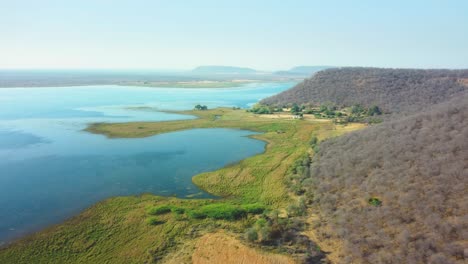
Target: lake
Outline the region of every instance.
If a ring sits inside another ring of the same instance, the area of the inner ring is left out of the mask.
[[[219,89],[207,88],[188,89],[109,86],[24,88],[0,88],[0,245],[20,236],[61,221],[99,201],[112,196],[148,193],[168,196],[206,198],[213,198],[192,184],[191,177],[199,173],[214,170],[264,151],[265,143],[248,137],[256,132],[228,129],[197,129],[168,133],[145,138],[129,139],[111,139],[83,131],[88,123],[98,122],[160,121],[196,118],[192,116],[144,110],[148,108],[164,110],[187,110],[199,103],[211,108],[222,106],[248,107],[261,99],[290,88],[295,83],[256,83],[240,87]]]

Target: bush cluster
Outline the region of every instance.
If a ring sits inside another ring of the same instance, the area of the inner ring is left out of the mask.
[[[154,216],[157,215],[163,215],[172,212],[177,219],[187,219],[187,217],[191,219],[202,219],[209,218],[219,220],[227,220],[231,221],[240,219],[245,217],[249,214],[254,215],[262,214],[266,210],[265,206],[257,203],[251,204],[236,205],[227,203],[212,203],[193,209],[189,209],[181,207],[169,205],[161,205],[148,208],[146,213],[152,216],[146,219],[147,223],[151,225],[158,225],[165,222]]]
[[[259,204],[236,205],[224,203],[215,203],[213,204],[209,204],[197,209],[189,210],[187,213],[190,218],[198,219],[207,218],[227,220],[236,220],[245,217],[248,213],[253,214],[260,214],[265,211],[265,207]]]
[[[150,217],[146,219],[146,222],[150,225],[159,225],[165,223],[165,221],[161,220],[156,217]]]
[[[172,211],[172,207],[168,205],[162,205],[160,206],[152,207],[147,210],[147,213],[150,215],[159,215],[168,213]]]
[[[253,226],[246,230],[245,237],[250,242],[258,243],[263,246],[268,247],[280,248],[292,255],[293,254],[297,257],[299,257],[300,262],[307,263],[321,263],[325,256],[318,246],[301,232],[305,230],[305,223],[303,218],[293,217],[280,217],[277,211],[271,211],[264,214],[255,222]]]
[[[251,109],[246,110],[247,112],[251,112],[257,114],[271,114],[275,111],[274,110],[273,108],[266,105],[259,104],[255,104]]]

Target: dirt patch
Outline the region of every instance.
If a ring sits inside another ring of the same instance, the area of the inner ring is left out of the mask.
[[[272,119],[293,119],[293,115],[289,114],[263,114],[255,115],[258,117]]]
[[[224,264],[290,264],[295,263],[292,259],[284,255],[267,253],[254,249],[242,244],[239,240],[223,232],[216,232],[218,233],[207,234],[201,237],[196,243],[194,252],[192,256],[192,263],[197,264],[221,263]]]
[[[458,82],[463,85],[467,87],[468,87],[468,78],[461,78],[457,80],[459,81]]]
[[[256,117],[258,117],[270,119],[289,119],[291,120],[296,119],[292,114],[288,113],[276,113],[274,114],[268,114],[256,115]],[[308,114],[304,114],[302,119],[304,120],[320,122],[330,122],[330,120],[328,119],[319,119],[314,116],[315,115]]]
[[[319,233],[325,231],[314,227],[320,220],[319,216],[313,212],[309,212],[309,216],[306,221],[309,227],[303,234],[313,241],[317,243],[321,250],[327,254],[326,259],[331,263],[339,263],[342,261],[342,257],[343,241],[337,239],[327,238],[323,238],[325,237]]]

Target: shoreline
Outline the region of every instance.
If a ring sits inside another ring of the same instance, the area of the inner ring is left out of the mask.
[[[72,220],[77,217],[85,211],[94,207],[111,199],[122,197],[140,197],[149,195],[165,199],[169,199],[173,198],[178,199],[186,199],[215,200],[224,199],[225,197],[215,195],[205,190],[194,182],[193,178],[199,174],[194,174],[191,178],[193,184],[202,191],[210,195],[216,197],[210,198],[184,197],[179,197],[173,194],[166,195],[150,193],[146,192],[132,195],[117,195],[108,197],[102,200],[98,201],[74,214],[71,215],[56,223],[48,224],[36,229],[32,230],[8,240],[0,242],[0,250],[8,248],[11,245],[21,240],[41,232],[46,231],[67,222]],[[269,141],[261,138],[255,138],[262,132],[251,130],[247,130],[239,128],[229,128],[227,129],[243,130],[257,133],[257,134],[245,136],[250,138],[262,141],[266,143],[262,152],[254,155],[252,156],[263,154],[267,149]],[[184,110],[180,111],[172,110],[162,110],[152,109],[155,111],[159,112],[180,114],[190,116],[195,116],[199,120],[202,116],[194,114],[188,114],[185,112],[193,112],[193,110]],[[87,130],[94,125],[98,125],[103,123],[89,123],[86,128],[82,129],[82,131],[95,134],[101,134]],[[189,128],[185,129],[177,130],[155,134],[149,136],[154,136],[160,134],[168,133],[187,130],[195,129],[197,128]],[[220,168],[221,169],[236,165],[244,159],[228,164]],[[161,123],[174,121],[173,119],[168,121],[148,121],[145,123]],[[183,121],[194,120],[196,119],[182,119],[177,121]],[[108,138],[120,138],[118,137],[112,137],[105,135]],[[229,108],[219,107],[225,109]]]
[[[56,83],[36,84],[36,83],[0,84],[0,89],[7,88],[58,88],[96,86],[110,86],[135,87],[158,88],[194,89],[212,89],[235,88],[240,88],[252,83],[298,83],[303,79],[298,79],[276,80],[272,79],[272,80],[231,80],[219,81],[213,80],[180,82],[178,81],[170,82],[172,81],[164,82],[155,82],[146,84],[142,81],[127,82],[123,81],[119,82],[87,83]]]
[[[149,206],[180,206],[189,212],[211,204],[231,206],[240,206],[248,204],[260,204],[269,210],[284,210],[291,198],[284,181],[287,171],[296,160],[309,151],[308,142],[313,133],[323,138],[338,135],[360,127],[346,127],[322,121],[262,118],[255,114],[228,108],[217,108],[204,111],[174,111],[180,114],[189,114],[199,117],[195,119],[154,122],[108,123],[90,124],[86,131],[101,134],[111,138],[136,138],[196,128],[220,128],[248,130],[261,133],[247,136],[266,142],[263,152],[243,159],[233,164],[229,164],[217,170],[194,175],[192,179],[193,184],[205,192],[220,197],[219,199],[208,199],[168,197],[145,194],[110,197],[93,205],[64,221],[20,238],[0,248],[0,261],[16,260],[20,254],[24,260],[41,257],[46,261],[68,261],[69,251],[79,246],[78,256],[74,254],[73,261],[79,262],[91,257],[96,261],[113,260],[118,262],[125,260],[119,252],[128,252],[134,261],[147,261],[149,250],[161,258],[180,249],[186,243],[190,243],[219,226],[233,234],[238,234],[250,226],[256,217],[250,214],[243,220],[232,221],[208,219],[194,219],[185,214],[179,216],[171,214],[158,216],[165,223],[155,226],[148,226],[145,221],[149,219],[145,209]],[[68,241],[57,245],[58,252],[52,250],[48,247],[61,241]],[[190,236],[185,234],[194,228],[198,230]],[[98,250],[99,255],[93,255],[93,250]],[[97,232],[100,236],[88,235]],[[168,245],[167,241],[175,241]]]

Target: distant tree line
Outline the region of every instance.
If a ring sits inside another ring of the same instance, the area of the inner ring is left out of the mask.
[[[247,112],[251,112],[257,114],[271,114],[275,112],[281,112],[282,110],[282,108],[274,107],[256,103],[258,104],[253,105],[251,108],[246,110]]]
[[[208,107],[206,105],[202,105],[198,104],[193,108],[196,110],[208,110]]]
[[[332,104],[328,103],[323,104],[319,107],[312,106],[309,104],[305,104],[299,105],[293,102],[293,104],[280,107],[275,107],[262,104],[256,104],[251,108],[245,111],[257,114],[271,114],[281,112],[283,112],[283,108],[290,108],[289,110],[292,115],[303,117],[304,114],[311,114],[315,116],[315,118],[322,118],[333,119],[337,123],[360,122],[377,123],[381,122],[381,119],[375,117],[383,114],[380,108],[374,105],[368,108],[362,106],[358,104],[353,105],[352,107],[340,108]]]

